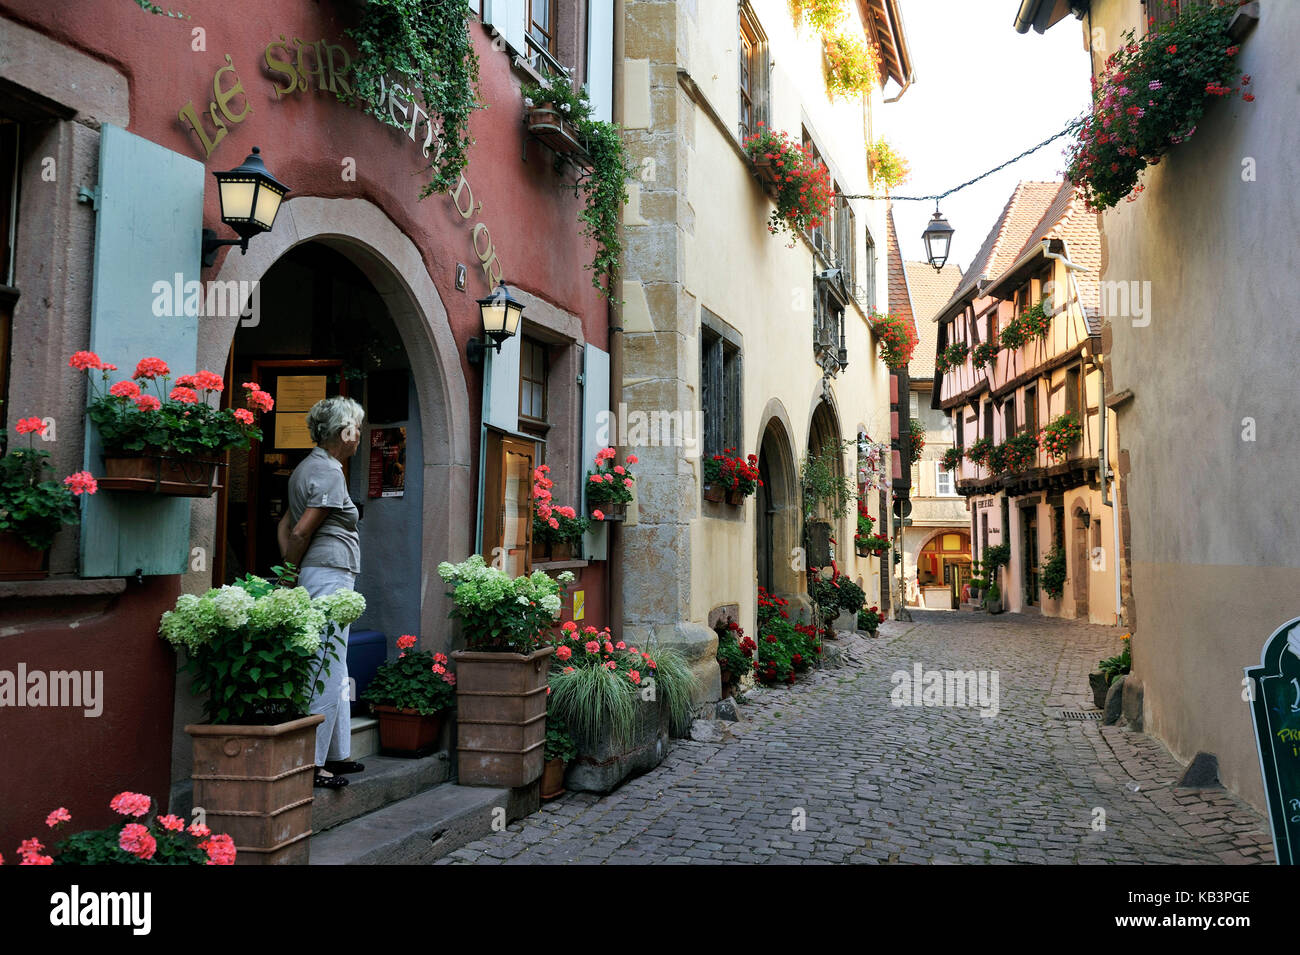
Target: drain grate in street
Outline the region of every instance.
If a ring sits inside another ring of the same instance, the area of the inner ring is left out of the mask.
[[[1100,720],[1103,715],[1101,711],[1085,711],[1065,709],[1061,711],[1060,715],[1061,719],[1077,721],[1091,721]]]

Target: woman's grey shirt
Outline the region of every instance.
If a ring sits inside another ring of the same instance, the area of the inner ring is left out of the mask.
[[[307,508],[326,508],[329,512],[312,538],[301,560],[301,566],[333,567],[357,574],[360,570],[360,552],[358,531],[359,511],[349,496],[341,462],[318,445],[294,470],[289,480],[289,503],[291,520],[296,525]]]

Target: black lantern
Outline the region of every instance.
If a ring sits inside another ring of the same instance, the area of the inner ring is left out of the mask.
[[[239,245],[242,254],[246,253],[249,239],[255,235],[271,230],[284,197],[290,189],[269,173],[260,155],[260,149],[255,146],[241,165],[229,171],[212,173],[218,182],[222,222],[238,234],[239,239],[218,239],[215,232],[207,229],[203,230],[203,265],[208,268],[214,264],[217,250],[222,246]]]
[[[949,255],[951,237],[955,231],[942,216],[936,204],[936,209],[932,219],[927,225],[922,235],[926,248],[928,261],[937,271],[942,269]]]
[[[496,288],[486,297],[477,301],[480,310],[484,339],[471,338],[467,344],[467,355],[472,363],[481,363],[485,349],[492,346],[499,353],[504,341],[516,335],[524,307],[522,303],[512,298],[503,279]]]

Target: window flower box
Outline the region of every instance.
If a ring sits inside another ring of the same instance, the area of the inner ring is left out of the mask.
[[[150,493],[174,496],[208,498],[222,487],[219,480],[226,466],[226,462],[196,457],[153,453],[139,456],[104,456],[105,476],[99,480],[99,486],[106,490]]]

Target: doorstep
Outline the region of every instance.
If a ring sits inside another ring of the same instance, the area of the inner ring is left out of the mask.
[[[396,865],[427,864],[471,842],[492,835],[495,821],[514,817],[510,810],[519,793],[508,788],[470,787],[452,783],[444,783],[312,837],[310,865],[381,864]]]
[[[351,721],[351,748],[349,758],[354,761],[361,761],[379,753],[380,749],[378,722],[376,718],[369,716],[352,716]]]
[[[453,767],[448,753],[443,751],[421,759],[394,758],[369,755],[364,758],[365,772],[348,776],[349,785],[340,789],[313,788],[312,829],[317,834],[343,825],[353,820],[437,786],[451,777]]]

